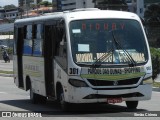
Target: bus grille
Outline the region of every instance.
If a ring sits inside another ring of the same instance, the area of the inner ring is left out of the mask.
[[[100,80],[88,79],[89,83],[93,85],[94,86],[113,86],[126,85],[130,85],[137,84],[140,78],[141,77],[135,78],[123,80],[118,80],[120,81],[116,80],[116,82],[114,81]]]

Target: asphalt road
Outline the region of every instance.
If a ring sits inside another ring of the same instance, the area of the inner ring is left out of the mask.
[[[5,61],[1,60],[0,61],[0,70],[7,71],[13,71],[13,61],[11,59],[10,63],[7,62],[6,64]]]
[[[34,112],[38,112],[42,113],[42,116],[53,117],[95,117],[110,117],[111,120],[115,119],[111,117],[115,117],[122,120],[123,117],[133,117],[134,119],[134,114],[137,113],[146,113],[150,112],[157,114],[156,112],[151,112],[153,111],[159,111],[157,115],[160,115],[160,99],[159,101],[160,96],[160,92],[153,92],[152,99],[148,101],[141,101],[139,104],[138,109],[134,110],[128,110],[126,107],[125,103],[122,103],[113,105],[101,104],[102,105],[92,104],[77,105],[73,107],[72,107],[70,112],[62,112],[59,105],[54,101],[49,101],[48,100],[46,104],[31,104],[30,100],[29,99],[29,92],[27,92],[17,88],[14,83],[12,77],[0,77],[0,111],[17,111],[22,112],[27,111]]]

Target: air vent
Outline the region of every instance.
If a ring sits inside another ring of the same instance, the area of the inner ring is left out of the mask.
[[[54,12],[52,13],[47,13],[43,14],[43,16],[54,15],[63,14],[63,12]]]
[[[101,9],[95,8],[81,8],[79,9],[75,9],[70,12],[72,12],[85,11],[96,11]]]
[[[133,79],[129,79],[116,81],[116,85],[115,82],[115,81],[100,80],[88,79],[88,80],[90,83],[91,84],[94,86],[113,86],[126,85],[133,85],[137,84],[140,79],[141,78],[131,78]]]

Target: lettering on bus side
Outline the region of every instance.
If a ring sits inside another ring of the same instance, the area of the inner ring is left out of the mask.
[[[39,66],[36,65],[24,64],[24,69],[26,70],[39,72],[40,71]]]
[[[88,74],[100,74],[115,75],[128,74],[135,73],[145,72],[140,70],[143,68],[139,67],[130,67],[128,68],[89,68],[88,70]]]
[[[103,30],[101,29],[108,30],[116,30],[118,28],[122,30],[124,30],[125,26],[125,24],[123,23],[118,23],[120,24],[114,23],[110,23],[112,24],[106,23],[102,23],[104,24],[99,23],[91,24],[93,23],[88,24],[86,23],[82,23],[82,30]]]
[[[85,53],[81,54],[76,54],[76,61],[79,62],[93,62],[94,61],[93,58],[93,53]],[[130,54],[135,61],[138,62],[145,62],[145,60],[144,53],[130,53]],[[119,58],[119,62],[128,62],[127,58],[126,60],[125,58],[125,54],[123,54],[119,53],[119,56],[116,56]],[[113,62],[111,61],[116,62],[116,57],[115,56],[112,56],[108,57],[109,58],[103,60],[103,62]],[[102,56],[104,55],[108,55],[110,53],[96,53],[96,59],[98,59]]]

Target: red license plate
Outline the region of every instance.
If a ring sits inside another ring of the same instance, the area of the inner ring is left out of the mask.
[[[122,102],[122,98],[107,98],[107,103],[121,103]]]

